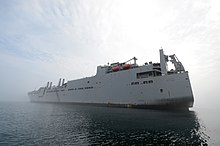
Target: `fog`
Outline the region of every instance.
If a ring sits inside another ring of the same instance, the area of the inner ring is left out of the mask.
[[[220,17],[219,2],[215,0],[204,1],[198,0],[193,1],[189,0],[182,1],[170,0],[166,1],[160,0],[144,1],[146,0],[95,0],[91,1],[81,0],[32,0],[28,1],[22,0],[17,1],[13,0],[0,1],[0,72],[1,72],[0,79],[0,101],[28,101],[27,92],[46,85],[47,81],[51,81],[56,85],[60,77],[70,80],[95,75],[97,66],[116,61],[125,61],[135,56],[138,58],[138,64],[141,65],[148,61],[159,62],[159,50],[162,46],[166,54],[171,54],[175,53],[189,73],[195,100],[195,107],[218,107],[220,94],[218,85],[220,81]]]

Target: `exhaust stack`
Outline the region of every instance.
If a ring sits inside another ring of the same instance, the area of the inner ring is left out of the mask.
[[[52,85],[52,82],[50,82],[50,84],[49,88],[51,89]]]
[[[49,82],[47,82],[47,84],[46,88],[50,87],[49,86]]]
[[[63,79],[62,82],[62,87],[64,85],[65,79]]]
[[[59,80],[58,87],[61,85],[61,77]]]

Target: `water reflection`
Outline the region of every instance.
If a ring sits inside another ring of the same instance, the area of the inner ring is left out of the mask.
[[[156,144],[187,145],[191,144],[196,145],[206,144],[208,137],[203,132],[203,128],[200,123],[194,111],[187,111],[183,112],[177,111],[176,112],[166,111],[149,110],[135,109],[109,108],[103,107],[77,106],[79,111],[78,111],[81,121],[78,126],[74,125],[77,129],[83,133],[82,137],[78,140],[84,139],[87,144],[105,144],[118,145],[127,144],[125,145],[150,144],[154,145]],[[67,122],[68,126],[70,124],[68,120]],[[72,130],[75,131],[74,127]]]
[[[118,108],[99,107],[91,106],[84,106],[68,104],[45,104],[25,103],[23,104],[2,104],[0,114],[1,119],[0,122],[1,127],[0,130],[0,145],[78,145],[158,145],[162,144],[167,145],[196,145],[207,144],[208,137],[205,132],[205,128],[198,119],[196,113],[192,111],[184,112],[175,112],[140,109]]]

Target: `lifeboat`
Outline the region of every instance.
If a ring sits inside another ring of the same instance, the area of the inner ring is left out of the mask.
[[[121,68],[126,69],[130,69],[131,68],[131,64],[125,64],[121,66],[123,67]]]
[[[119,71],[120,67],[118,66],[114,66],[116,67],[112,67],[112,71]]]

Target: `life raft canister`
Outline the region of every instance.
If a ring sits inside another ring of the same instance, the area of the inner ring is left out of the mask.
[[[119,71],[120,67],[118,66],[114,66],[116,67],[112,67],[112,71]]]
[[[122,65],[123,70],[124,69],[128,69],[131,68],[131,64],[126,64]]]

